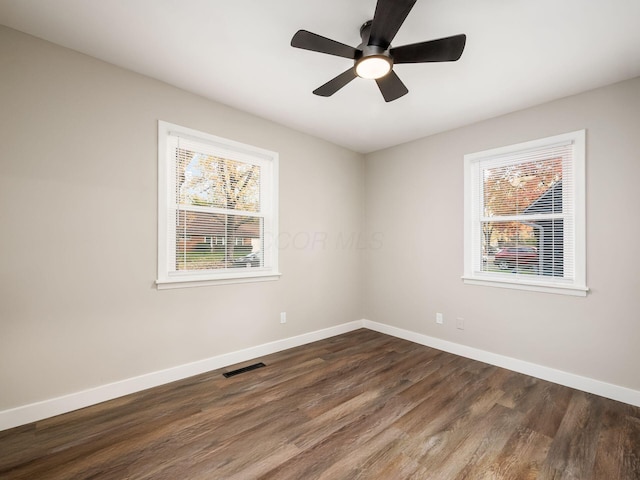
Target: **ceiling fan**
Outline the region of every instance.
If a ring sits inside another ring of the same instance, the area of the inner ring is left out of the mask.
[[[305,30],[298,30],[291,40],[291,46],[303,49],[352,59],[355,63],[352,67],[313,91],[316,95],[329,97],[357,77],[375,80],[386,102],[394,101],[409,92],[407,88],[393,70],[393,64],[455,61],[459,59],[465,47],[466,35],[462,34],[449,37],[391,48],[392,41],[417,0],[378,0],[373,20],[368,21],[359,29],[362,43],[355,48]]]

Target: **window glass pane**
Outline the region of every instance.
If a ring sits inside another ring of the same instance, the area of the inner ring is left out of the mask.
[[[482,271],[489,272],[515,273],[529,275],[564,277],[564,219],[544,219],[530,222],[519,222],[515,221],[507,222],[481,222],[482,234]]]
[[[218,157],[183,148],[176,148],[176,197],[181,205],[203,206],[255,212],[260,212],[260,179],[261,171],[260,166]]]
[[[556,213],[562,212],[562,158],[551,158],[482,169],[484,213],[485,217],[498,216]]]
[[[263,222],[262,218],[249,216],[231,215],[194,211],[183,209],[176,212],[176,271],[206,270],[216,270],[228,268],[247,267],[263,267],[262,254]]]

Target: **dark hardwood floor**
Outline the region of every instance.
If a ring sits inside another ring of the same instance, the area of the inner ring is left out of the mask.
[[[640,408],[634,407],[367,330],[361,330],[261,358],[268,366],[226,379],[219,370],[0,433],[0,479],[276,479],[280,480],[343,479],[471,479],[640,480]]]

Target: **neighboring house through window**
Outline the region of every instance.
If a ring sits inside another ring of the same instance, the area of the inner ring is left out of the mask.
[[[276,153],[179,126],[159,121],[159,183],[158,288],[167,288],[277,279],[279,274],[275,241],[277,234],[277,191],[278,157]]]
[[[466,283],[579,295],[586,295],[585,230],[585,130],[524,143],[465,155],[465,270],[463,278]]]

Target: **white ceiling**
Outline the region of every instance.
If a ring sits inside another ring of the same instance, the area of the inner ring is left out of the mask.
[[[409,89],[409,94],[393,102],[385,103],[373,80],[356,79],[329,99],[313,95],[311,91],[353,65],[350,60],[289,47],[292,35],[302,28],[353,46],[359,45],[359,26],[374,16],[375,0],[0,0],[0,23],[50,41],[327,140],[359,152],[366,153],[495,116],[640,75],[640,0],[419,0],[392,43],[396,46],[463,33],[467,35],[466,49],[458,63],[400,64],[393,67]]]

